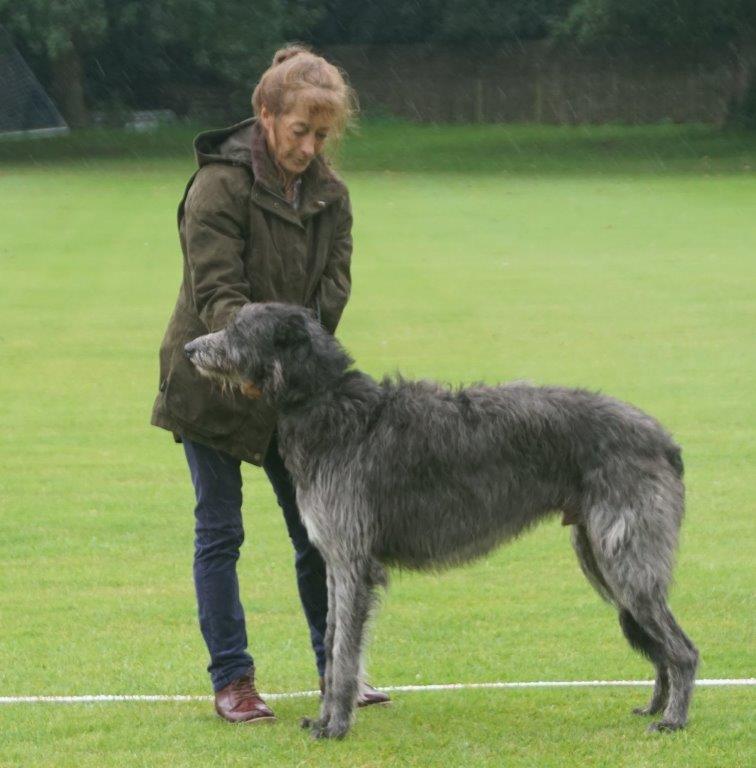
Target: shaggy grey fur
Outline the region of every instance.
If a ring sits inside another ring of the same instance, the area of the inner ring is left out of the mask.
[[[375,601],[376,587],[386,584],[385,564],[422,569],[450,567],[481,556],[557,511],[574,524],[572,540],[582,568],[591,585],[618,610],[621,627],[630,645],[651,659],[657,674],[652,700],[639,714],[662,714],[649,730],[675,730],[685,725],[698,658],[696,649],[666,606],[675,550],[684,507],[683,468],[679,447],[654,419],[628,404],[588,391],[517,384],[492,387],[477,385],[454,391],[428,381],[376,380],[350,367],[352,361],[340,346],[303,308],[271,303],[245,305],[226,330],[201,337],[186,345],[186,353],[203,374],[262,396],[279,410],[280,451],[296,484],[298,505],[309,535],[327,563],[329,599],[326,688],[319,719],[308,723],[316,737],[342,737],[351,725],[358,689],[366,621]]]

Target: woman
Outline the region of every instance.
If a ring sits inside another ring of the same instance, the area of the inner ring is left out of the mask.
[[[238,309],[248,302],[283,301],[310,307],[330,333],[335,330],[350,293],[351,211],[347,189],[321,156],[328,139],[338,137],[352,113],[353,94],[337,68],[299,45],[280,50],[254,90],[252,101],[255,117],[226,129],[201,133],[194,142],[199,168],[189,181],[177,214],[184,261],[183,282],[160,351],[160,385],[151,423],[173,432],[176,440],[183,443],[197,499],[194,574],[201,629],[210,654],[210,672],[218,715],[232,722],[271,720],[274,716],[255,690],[253,658],[248,654],[244,614],[239,598],[236,564],[243,539],[240,461],[263,465],[282,510],[294,548],[297,579],[322,685],[325,666],[324,640],[327,608],[325,568],[319,553],[309,542],[297,509],[293,485],[277,450],[274,411],[238,392],[222,394],[198,374],[183,354],[184,344],[197,336],[223,328]],[[360,704],[385,703],[389,697],[363,683]]]

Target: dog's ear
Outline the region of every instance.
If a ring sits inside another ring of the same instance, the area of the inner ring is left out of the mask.
[[[299,315],[292,315],[281,321],[276,327],[274,334],[274,343],[276,347],[283,348],[292,348],[301,345],[309,340],[309,334],[306,327],[305,319]]]

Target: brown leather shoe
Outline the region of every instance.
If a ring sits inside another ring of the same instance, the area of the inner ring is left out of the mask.
[[[362,681],[360,692],[358,696],[357,703],[357,707],[366,707],[372,705],[383,705],[392,703],[390,697],[387,693],[378,690]],[[322,697],[325,689],[324,677],[319,678],[319,686]]]
[[[249,722],[270,722],[275,721],[275,715],[267,706],[256,690],[253,674],[248,674],[236,679],[215,694],[215,710],[220,717],[232,723]]]
[[[375,688],[364,682],[363,681],[357,703],[357,707],[366,707],[372,705],[386,705],[391,703],[390,696],[386,693]]]

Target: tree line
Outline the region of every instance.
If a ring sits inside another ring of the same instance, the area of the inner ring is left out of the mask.
[[[655,0],[405,0],[187,0],[29,0],[0,0],[0,21],[56,101],[71,126],[87,125],[91,110],[158,106],[167,89],[188,85],[226,86],[230,92],[249,89],[269,62],[273,51],[285,41],[298,40],[318,48],[343,44],[411,44],[469,46],[517,41],[544,40],[612,51],[634,49],[674,49],[693,58],[699,50],[723,49],[740,59],[748,84],[745,97],[732,119],[756,128],[756,2],[752,0],[676,0],[662,4]]]

